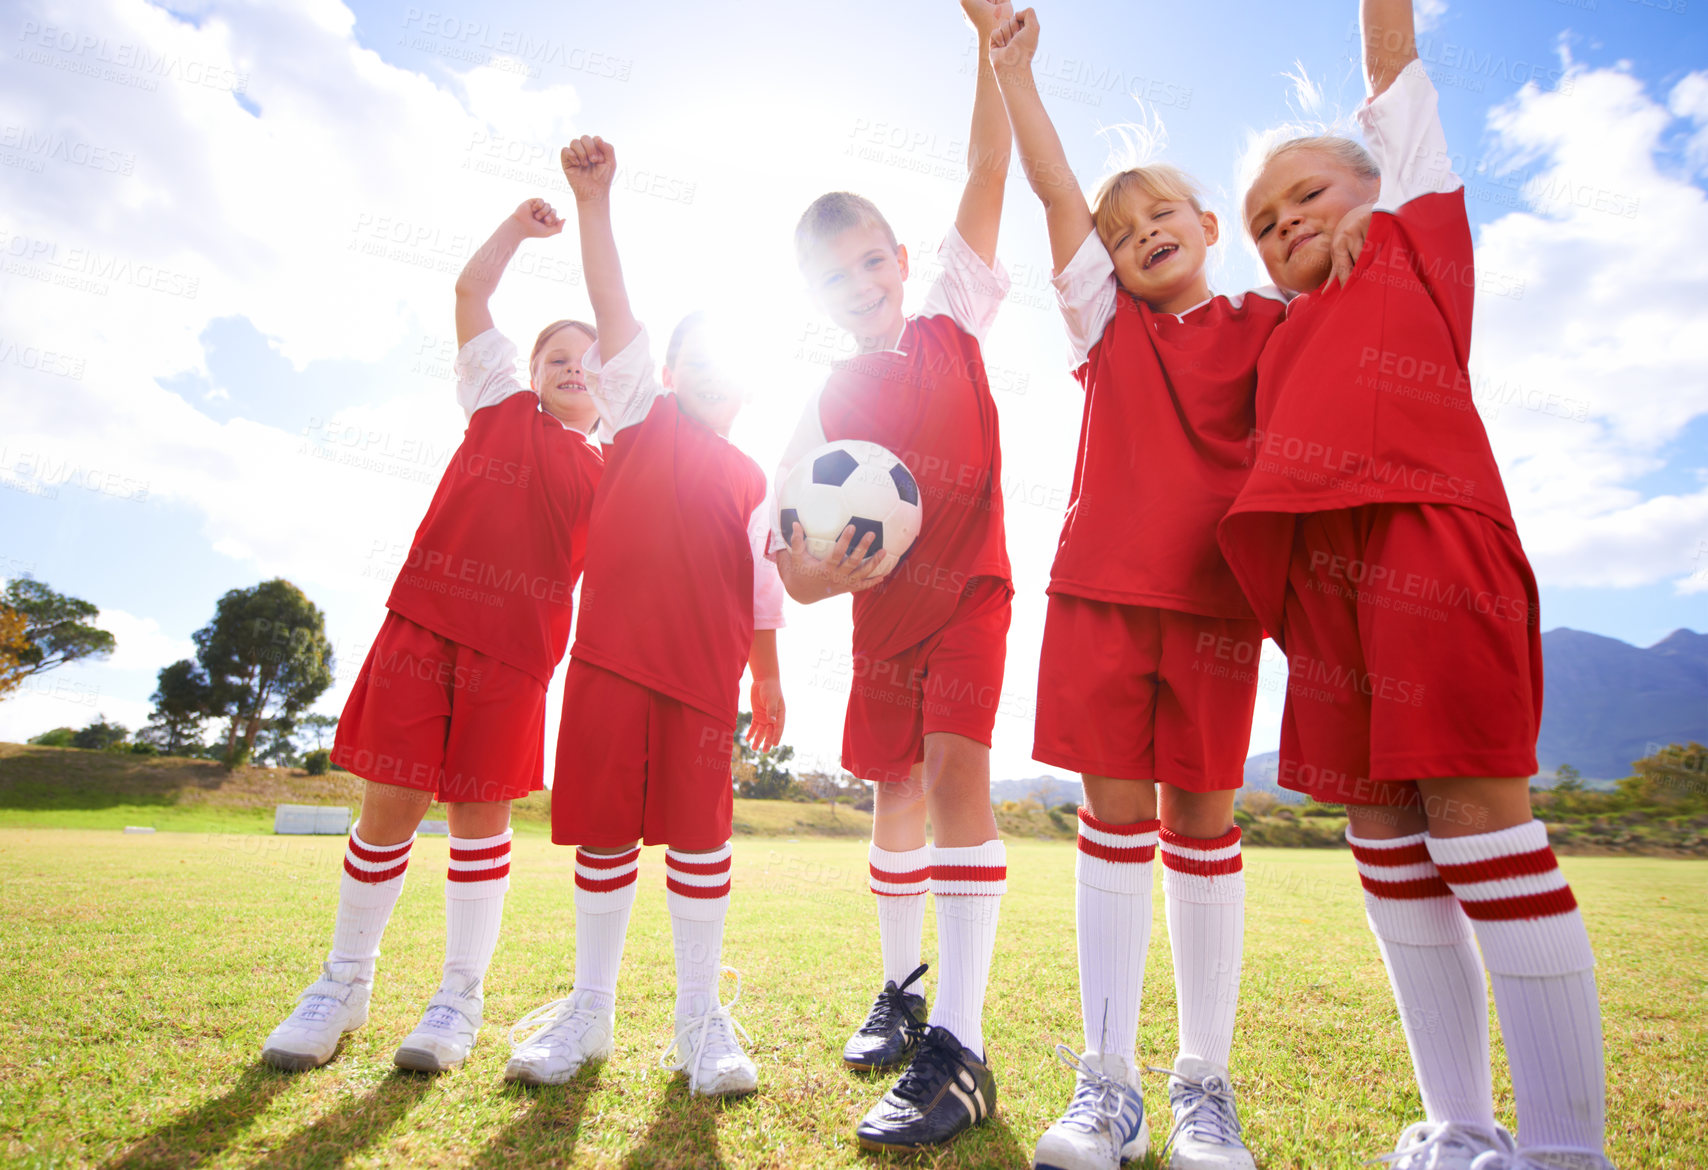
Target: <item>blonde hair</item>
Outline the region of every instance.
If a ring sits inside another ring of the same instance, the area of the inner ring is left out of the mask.
[[[529,364],[530,371],[549,341],[557,333],[566,328],[573,328],[583,333],[593,342],[597,342],[599,336],[594,326],[582,321],[573,319],[562,319],[547,326],[538,335],[530,355]]]
[[[1287,155],[1302,151],[1314,151],[1325,156],[1333,163],[1366,180],[1380,182],[1380,167],[1368,150],[1355,140],[1341,135],[1325,133],[1288,134],[1287,129],[1258,136],[1250,141],[1241,167],[1242,177],[1240,206],[1243,212],[1251,191],[1267,169],[1277,160]],[[1246,220],[1245,227],[1249,239],[1250,224]]]
[[[804,261],[808,253],[817,245],[855,227],[877,227],[884,232],[892,249],[899,245],[892,228],[874,203],[865,197],[846,191],[825,193],[813,201],[799,219],[795,232],[795,242],[798,261]]]
[[[1204,211],[1201,188],[1183,169],[1166,163],[1155,163],[1121,170],[1105,178],[1099,186],[1093,198],[1092,213],[1096,231],[1106,247],[1132,218],[1127,205],[1129,195],[1136,194],[1162,200],[1186,202],[1200,215]]]

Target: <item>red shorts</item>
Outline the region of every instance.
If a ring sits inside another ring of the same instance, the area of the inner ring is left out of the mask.
[[[1194,793],[1241,787],[1255,703],[1262,630],[1256,619],[1216,618],[1145,606],[1119,604],[1054,594],[1049,597],[1040,661],[1033,757],[1041,762],[1097,776],[1160,781]]]
[[[613,848],[640,841],[692,852],[714,851],[730,839],[733,821],[733,728],[696,708],[623,677],[572,657],[567,671],[552,798],[552,840],[558,844]]]
[[[908,780],[912,766],[924,760],[924,735],[939,732],[954,733],[989,746],[1000,701],[1013,590],[1005,579],[974,577],[946,624],[934,634],[891,658],[876,660],[858,652],[853,655],[853,679],[846,713],[842,765],[861,780],[884,782]]]
[[[440,802],[492,802],[518,799],[542,788],[545,687],[530,674],[440,635],[389,610],[345,705],[336,732],[331,761],[366,780],[433,792]]]
[[[1324,802],[1407,807],[1418,805],[1417,778],[1532,776],[1537,768],[1535,750],[1543,696],[1538,601],[1535,581],[1516,534],[1472,509],[1396,503],[1301,515],[1296,520],[1281,639],[1290,669],[1280,745],[1279,784]]]

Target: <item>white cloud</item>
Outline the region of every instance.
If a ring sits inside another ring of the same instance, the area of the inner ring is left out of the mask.
[[[1414,20],[1416,31],[1422,33],[1438,27],[1448,8],[1448,0],[1414,0]]]
[[[95,623],[115,636],[116,644],[114,652],[104,663],[111,669],[125,671],[145,671],[151,676],[166,664],[185,658],[195,658],[195,644],[187,638],[173,638],[164,633],[155,619],[139,617],[119,609],[103,608]]]
[[[1631,586],[1670,580],[1686,585],[1701,538],[1708,534],[1708,486],[1700,476],[1705,452],[1674,454],[1698,473],[1696,481],[1658,494],[1643,490],[1642,478],[1667,469],[1669,446],[1692,420],[1708,413],[1708,333],[1700,328],[1702,306],[1708,303],[1708,256],[1693,244],[1708,235],[1708,202],[1702,190],[1662,163],[1673,114],[1623,68],[1588,69],[1565,58],[1565,78],[1555,91],[1528,86],[1489,113],[1494,163],[1465,175],[1472,200],[1520,193],[1528,204],[1483,226],[1476,253],[1480,279],[1471,372],[1526,547],[1544,585]]]

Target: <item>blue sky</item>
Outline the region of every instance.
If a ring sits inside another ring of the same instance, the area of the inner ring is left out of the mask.
[[[973,40],[954,3],[698,6],[495,4],[180,5],[170,12],[129,0],[78,5],[27,0],[4,20],[15,47],[0,86],[0,417],[0,578],[28,573],[100,605],[122,642],[114,661],[66,670],[0,705],[0,739],[106,715],[139,725],[157,669],[181,655],[223,591],[283,574],[324,607],[339,656],[339,685],[320,706],[335,713],[383,612],[390,544],[408,539],[461,425],[448,382],[451,280],[465,253],[529,193],[568,205],[555,147],[573,133],[601,133],[619,147],[617,230],[638,311],[658,329],[699,304],[740,305],[752,317],[752,398],[734,437],[770,467],[835,343],[802,300],[787,241],[797,211],[824,189],[859,189],[883,205],[917,262],[927,259],[953,214],[971,100]],[[1485,416],[1542,589],[1544,629],[1564,624],[1644,644],[1708,620],[1708,345],[1685,332],[1708,305],[1703,177],[1708,155],[1708,28],[1701,10],[1621,0],[1490,5],[1431,0],[1420,39],[1479,234],[1479,265],[1519,293],[1480,299],[1473,367]],[[1352,3],[1294,3],[1281,19],[1252,4],[1074,5],[1040,9],[1044,92],[1073,164],[1088,186],[1108,169],[1107,127],[1144,120],[1166,129],[1166,156],[1203,179],[1230,229],[1245,135],[1286,120],[1346,118],[1361,98]],[[1043,586],[1071,468],[1079,405],[1049,293],[1041,213],[1016,171],[998,249],[1017,286],[988,346],[1002,413],[1018,603],[993,774],[1036,775],[1027,750]],[[794,743],[807,758],[834,756],[845,680],[846,612],[792,609],[783,657]],[[546,319],[586,313],[572,230],[525,253],[494,303],[499,326],[525,342]],[[1255,261],[1230,230],[1215,277],[1229,291],[1259,281]],[[1281,702],[1272,663],[1251,750],[1273,747]],[[1303,73],[1321,89],[1314,108],[1286,75]]]

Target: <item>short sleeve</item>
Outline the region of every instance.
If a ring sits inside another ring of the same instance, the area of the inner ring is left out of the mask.
[[[1098,234],[1092,230],[1072,259],[1052,281],[1066,328],[1075,370],[1088,360],[1090,351],[1102,336],[1116,310],[1118,287],[1111,257]]]
[[[1420,59],[1412,60],[1381,95],[1368,99],[1356,113],[1367,143],[1382,173],[1377,210],[1392,212],[1421,195],[1455,191],[1464,185],[1454,172],[1438,110],[1438,94]]]
[[[820,412],[821,387],[812,397],[802,414],[801,418],[778,466],[773,485],[773,494],[766,504],[768,530],[771,535],[765,555],[774,561],[776,552],[788,547],[787,535],[781,532],[776,512],[775,495],[804,455],[828,442],[823,427]]]
[[[964,240],[957,228],[951,226],[937,253],[943,270],[928,294],[919,316],[947,315],[963,330],[975,338],[981,345],[1010,288],[1009,278],[999,261],[994,269],[986,265]]]
[[[589,377],[589,391],[593,396],[600,418],[598,437],[603,444],[612,442],[617,432],[646,418],[658,396],[664,392],[652,365],[649,337],[644,325],[634,339],[616,355],[607,361],[600,349],[602,342],[596,342],[583,354],[582,365]]]
[[[465,413],[465,418],[471,418],[477,410],[498,404],[516,393],[530,392],[529,383],[520,365],[515,345],[495,328],[485,331],[462,346],[455,359],[454,370],[457,382],[457,398]]]
[[[754,559],[753,613],[755,630],[774,630],[784,627],[783,605],[785,593],[781,578],[769,556],[774,506],[768,495],[749,517],[748,532]]]

